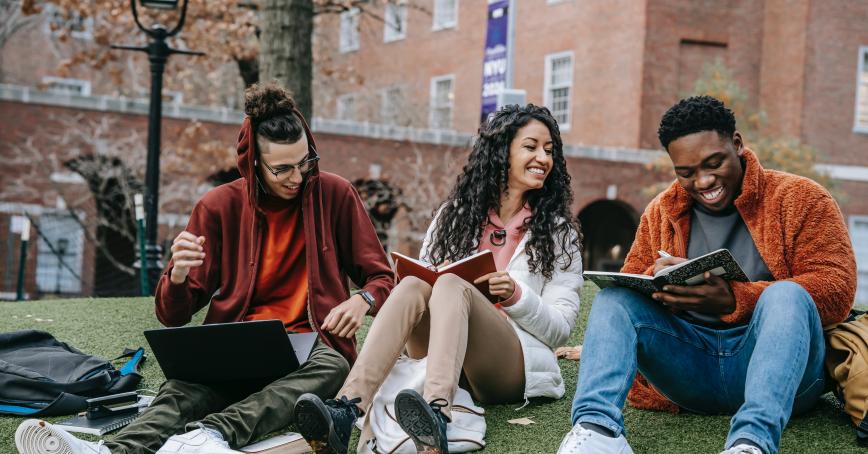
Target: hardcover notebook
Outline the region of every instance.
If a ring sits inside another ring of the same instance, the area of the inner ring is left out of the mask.
[[[742,281],[746,283],[749,279],[728,250],[720,249],[709,253],[661,270],[653,276],[636,274],[594,271],[583,272],[584,277],[591,280],[600,288],[613,287],[623,287],[632,289],[650,297],[652,293],[662,290],[663,286],[668,284],[684,286],[696,285],[704,282],[704,273],[709,272],[728,281]]]
[[[485,250],[439,268],[429,263],[406,256],[397,252],[391,252],[392,257],[395,264],[395,270],[399,280],[407,276],[414,276],[433,286],[439,276],[443,274],[452,273],[471,283],[480,276],[497,271],[492,252]],[[499,302],[499,297],[489,294],[489,286],[485,283],[474,285],[493,303]]]
[[[147,407],[154,398],[151,396],[139,396],[138,401],[135,405],[137,409],[131,412],[121,412],[120,414],[90,419],[83,413],[62,421],[55,423],[55,425],[69,432],[83,433],[101,436],[107,433],[121,428],[129,424],[137,418]]]

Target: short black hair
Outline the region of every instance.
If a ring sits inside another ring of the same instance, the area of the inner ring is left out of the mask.
[[[691,134],[704,131],[715,131],[723,137],[731,138],[736,130],[736,121],[733,112],[725,106],[723,102],[711,96],[704,95],[690,97],[682,100],[667,110],[663,116],[658,131],[658,137],[664,148],[668,150],[668,145],[673,141],[681,137]]]

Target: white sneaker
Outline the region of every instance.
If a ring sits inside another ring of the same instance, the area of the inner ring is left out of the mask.
[[[103,441],[93,442],[82,440],[62,429],[44,421],[35,419],[28,419],[20,424],[15,433],[15,444],[20,454],[110,454],[110,450],[103,445]]]
[[[230,449],[227,443],[219,432],[210,428],[200,425],[200,428],[186,433],[172,436],[166,442],[157,452],[157,454],[183,453],[184,454],[238,454],[241,452]]]
[[[586,429],[577,423],[565,436],[557,452],[559,454],[634,454],[623,434],[616,438],[608,437],[591,430]]]
[[[755,446],[746,444],[739,444],[719,453],[722,454],[764,454],[762,450]]]

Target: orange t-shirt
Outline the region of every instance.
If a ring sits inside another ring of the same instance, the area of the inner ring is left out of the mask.
[[[281,200],[269,197],[264,197],[261,204],[266,218],[266,227],[252,302],[243,320],[256,320],[277,319],[282,321],[287,331],[304,332],[311,332],[307,311],[308,279],[301,205],[298,199],[290,201]]]

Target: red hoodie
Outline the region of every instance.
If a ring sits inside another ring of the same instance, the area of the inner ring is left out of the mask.
[[[237,162],[242,178],[215,188],[206,193],[193,209],[186,231],[207,237],[203,247],[206,254],[203,265],[191,269],[185,283],[173,284],[169,278],[173,264],[171,260],[155,289],[156,316],[165,326],[179,326],[190,322],[192,315],[210,303],[204,324],[242,321],[250,305],[264,237],[265,218],[258,204],[254,163],[254,136],[250,120],[246,118],[242,124],[237,147]],[[308,316],[310,324],[327,344],[339,352],[352,363],[356,356],[355,339],[338,337],[320,329],[329,311],[349,298],[349,279],[372,294],[377,303],[372,312],[376,313],[394,285],[394,276],[359,195],[348,181],[336,175],[319,171],[317,167],[305,180],[301,195],[308,280]],[[311,155],[317,155],[314,139],[308,127],[304,124]]]

